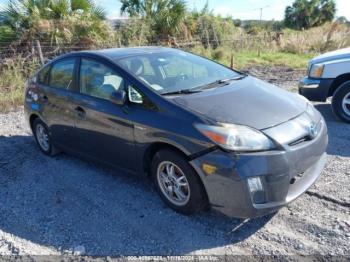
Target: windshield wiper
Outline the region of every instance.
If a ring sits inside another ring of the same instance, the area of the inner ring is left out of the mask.
[[[193,91],[198,91],[204,89],[209,89],[213,87],[213,86],[220,85],[228,85],[230,81],[235,81],[240,80],[246,77],[248,75],[240,75],[240,76],[224,79],[217,80],[213,82],[197,87],[192,90]]]
[[[170,92],[161,93],[161,95],[170,95],[185,94],[189,94],[201,92],[200,90],[186,89],[181,89],[183,90],[179,90]]]
[[[201,92],[201,90],[206,89],[212,88],[213,86],[220,85],[228,85],[230,81],[235,81],[240,80],[246,77],[248,75],[241,75],[236,77],[230,78],[217,80],[215,81],[204,85],[189,89],[185,89],[174,91],[169,92],[161,93],[161,95],[172,95],[185,94],[189,94]]]
[[[243,74],[242,75],[230,78],[219,80],[217,81],[226,82],[235,81],[240,80],[246,77],[248,75]]]

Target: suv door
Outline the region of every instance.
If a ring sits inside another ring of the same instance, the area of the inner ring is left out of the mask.
[[[75,115],[73,109],[73,105],[70,101],[71,90],[73,90],[75,83],[74,75],[77,58],[64,58],[66,59],[59,60],[50,65],[50,69],[48,72],[47,77],[40,81],[41,74],[39,72],[38,83],[41,90],[41,94],[42,112],[44,120],[49,127],[54,142],[63,146],[69,146],[73,132]]]
[[[75,140],[80,152],[81,152],[104,162],[108,162],[123,167],[132,169],[134,165],[132,156],[135,150],[134,146],[133,125],[123,106],[118,106],[110,101],[111,94],[119,89],[124,89],[125,82],[123,77],[109,65],[91,58],[81,58],[79,70],[79,80],[80,94],[75,96],[76,107],[81,111],[81,114],[77,114],[76,123],[76,136]]]

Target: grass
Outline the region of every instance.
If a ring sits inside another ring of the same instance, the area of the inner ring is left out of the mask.
[[[240,69],[249,66],[254,65],[279,66],[284,66],[289,67],[295,69],[306,69],[308,62],[311,58],[315,56],[315,54],[296,54],[280,52],[261,52],[260,56],[258,56],[257,52],[248,51],[242,52],[234,53],[234,66]],[[223,61],[228,65],[231,63],[228,61]]]
[[[233,60],[234,68],[241,69],[247,67],[256,65],[275,66],[283,66],[295,69],[304,69],[307,67],[308,61],[316,55],[316,53],[300,54],[290,53],[279,51],[261,51],[259,56],[257,51],[242,50],[244,51],[233,52]],[[222,47],[215,50],[210,50],[202,48],[194,48],[190,50],[194,53],[204,56],[217,61],[230,67],[231,61],[231,51],[226,51],[230,48],[224,49],[226,48]]]
[[[17,108],[18,106],[23,104],[24,94],[24,84],[28,76],[32,75],[32,74],[36,69],[38,65],[37,61],[26,62],[25,60],[18,56],[4,62],[1,67],[0,74],[0,113],[4,113]]]

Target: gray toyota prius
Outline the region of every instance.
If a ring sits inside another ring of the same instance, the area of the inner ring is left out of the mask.
[[[261,216],[275,211],[297,198],[311,186],[320,175],[325,164],[325,152],[328,141],[327,129],[324,119],[311,103],[302,97],[199,56],[176,49],[153,47],[142,47],[76,52],[61,56],[49,62],[26,82],[25,101],[25,113],[39,148],[44,154],[52,156],[61,151],[73,154],[83,158],[108,164],[131,173],[150,176],[160,196],[169,207],[182,214],[192,214],[211,207],[228,216],[247,218]]]

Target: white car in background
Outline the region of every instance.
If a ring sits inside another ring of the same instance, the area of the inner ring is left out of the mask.
[[[299,93],[312,101],[326,101],[327,97],[332,97],[332,108],[335,115],[344,121],[350,123],[350,48],[346,48],[326,53],[316,57],[309,61],[308,72],[308,76],[299,81]]]

